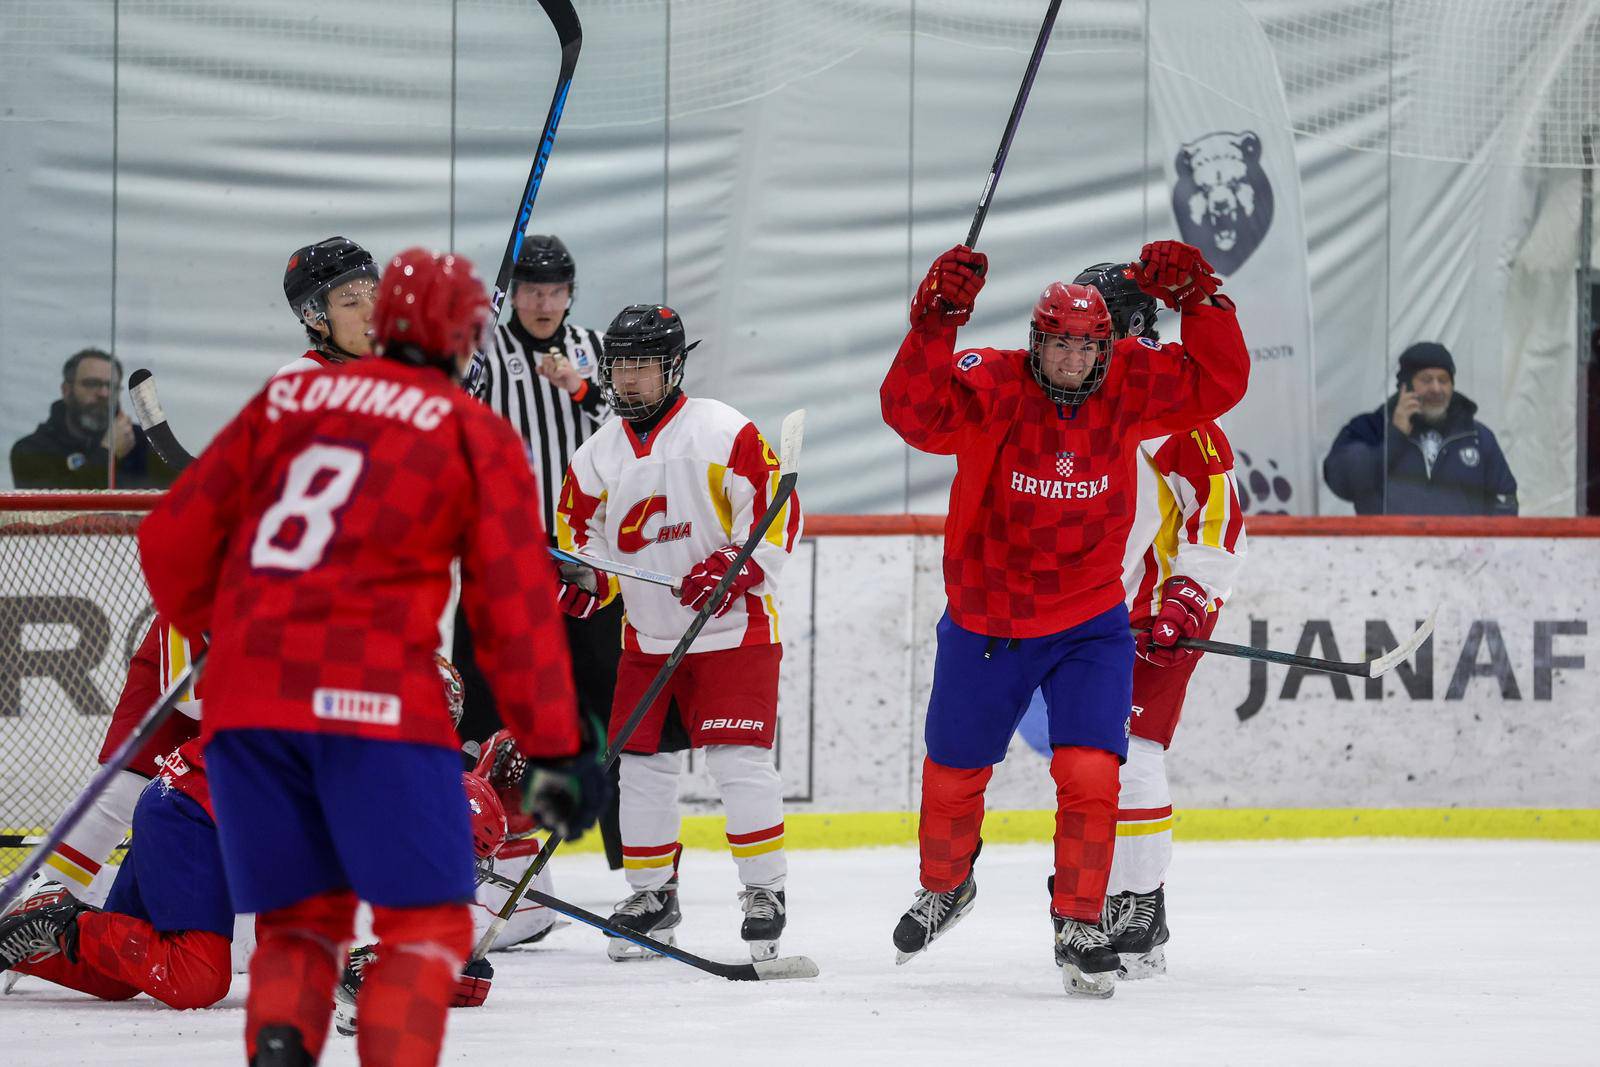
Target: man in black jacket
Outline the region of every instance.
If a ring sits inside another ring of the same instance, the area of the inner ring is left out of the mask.
[[[1400,356],[1397,378],[1400,390],[1379,409],[1352,419],[1339,434],[1323,464],[1324,479],[1336,495],[1353,503],[1358,514],[1458,515],[1517,515],[1517,485],[1494,434],[1475,420],[1476,404],[1454,390],[1455,361],[1444,345],[1423,341],[1408,347]]]
[[[64,363],[60,399],[53,403],[49,416],[33,433],[17,441],[10,453],[12,479],[17,489],[122,489],[164,487],[176,477],[151,451],[141,432],[112,400],[121,389],[122,371],[120,363],[104,351],[88,347],[76,353]],[[113,449],[115,453],[115,482],[110,480]]]

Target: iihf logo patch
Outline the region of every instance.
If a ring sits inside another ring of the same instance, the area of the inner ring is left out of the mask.
[[[1059,476],[1066,478],[1072,475],[1075,463],[1075,453],[1068,451],[1058,451],[1056,455],[1055,468]]]
[[[964,354],[957,363],[957,368],[963,371],[967,371],[980,364],[982,360],[982,354],[975,351]]]
[[[1138,342],[1148,348],[1155,350],[1159,350],[1161,346],[1158,342],[1148,337],[1138,337]]]

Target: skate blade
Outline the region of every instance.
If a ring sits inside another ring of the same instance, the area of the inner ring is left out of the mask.
[[[935,942],[955,928],[967,915],[972,909],[973,901],[969,901],[966,907],[954,914],[942,929],[935,933],[919,948],[909,952],[896,948],[896,966],[903,965],[922,953]]]
[[[1115,972],[1087,973],[1070,964],[1065,964],[1062,969],[1063,988],[1069,995],[1089,998],[1104,999],[1111,997],[1115,991]]]
[[[0,994],[6,995],[10,995],[19,981],[23,976],[21,972],[11,971],[5,975],[3,986],[3,990]]]
[[[792,956],[774,959],[754,961],[753,966],[761,980],[806,979],[818,977],[820,973],[818,966],[812,959],[806,956]]]
[[[612,938],[608,940],[607,953],[610,960],[618,962],[664,959],[660,954],[621,938]],[[676,946],[675,933],[672,929],[649,935],[655,940],[667,946]]]
[[[775,940],[754,940],[746,942],[753,962],[762,962],[777,958],[779,941]]]
[[[1141,954],[1126,953],[1119,956],[1118,978],[1122,980],[1140,980],[1167,974],[1167,967],[1163,946],[1158,946],[1149,952]]]

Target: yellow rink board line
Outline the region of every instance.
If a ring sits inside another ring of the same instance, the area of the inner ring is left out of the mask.
[[[1353,838],[1506,839],[1600,841],[1600,809],[1450,808],[1378,809],[1250,809],[1179,809],[1175,814],[1174,837],[1183,841],[1220,841]],[[790,849],[834,849],[915,844],[917,816],[913,812],[793,813],[785,816],[785,846]],[[989,843],[1041,843],[1050,840],[1054,824],[1053,812],[1042,810],[1007,810],[987,812],[982,835]],[[692,815],[684,817],[680,839],[687,848],[727,850],[723,816]],[[15,869],[27,855],[24,848],[0,847],[0,875]],[[563,847],[578,852],[598,852],[602,847],[597,833]],[[0,834],[40,835],[40,828],[0,828]]]

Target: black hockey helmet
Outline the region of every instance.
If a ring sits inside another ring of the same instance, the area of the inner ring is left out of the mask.
[[[1074,283],[1091,286],[1100,292],[1112,317],[1113,328],[1120,336],[1158,338],[1155,326],[1158,308],[1156,299],[1140,289],[1135,280],[1135,268],[1134,264],[1102,262],[1086,268],[1074,279]]]
[[[513,266],[512,277],[514,281],[542,284],[575,284],[575,263],[565,244],[555,235],[527,235],[523,241]]]
[[[613,320],[604,334],[598,376],[604,397],[616,413],[626,419],[637,420],[649,418],[669,403],[680,387],[687,355],[699,342],[688,343],[681,319],[672,308],[660,305],[637,304],[626,307]],[[665,384],[661,397],[651,402],[620,396],[614,385],[613,372],[618,365],[636,367],[652,361],[662,367]]]
[[[320,321],[326,310],[326,295],[333,289],[355,278],[368,277],[376,284],[379,273],[370,254],[360,246],[341,236],[335,236],[299,249],[290,256],[284,275],[284,292],[292,312],[305,323]]]

